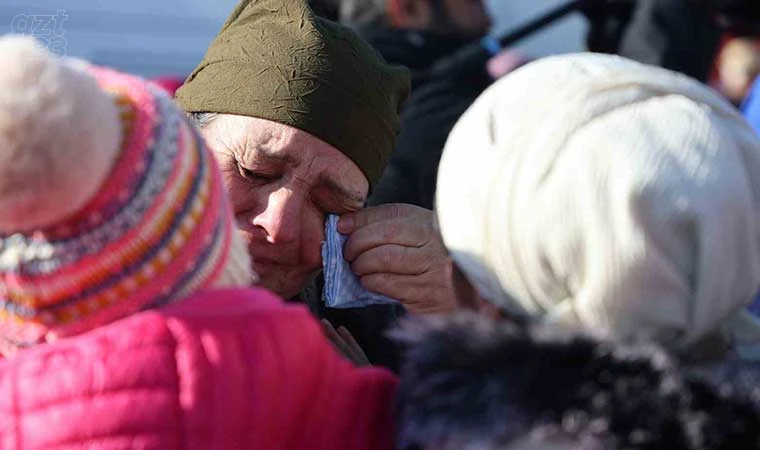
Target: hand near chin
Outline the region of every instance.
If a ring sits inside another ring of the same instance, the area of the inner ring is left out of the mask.
[[[450,258],[434,225],[434,212],[413,205],[390,204],[366,209],[342,216],[338,226],[340,232],[349,236],[344,249],[344,254],[352,269],[359,277],[364,287],[371,291],[397,299],[412,313],[436,313],[452,311],[455,307],[454,289],[449,275]]]

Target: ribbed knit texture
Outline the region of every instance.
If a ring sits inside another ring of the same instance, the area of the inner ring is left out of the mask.
[[[683,349],[722,330],[730,342],[759,342],[760,328],[744,311],[760,284],[760,140],[730,104],[702,84],[675,73],[612,56],[581,54],[547,58],[520,69],[491,86],[460,120],[449,137],[439,169],[437,203],[439,225],[447,248],[484,297],[514,313],[576,325],[603,337],[656,339],[670,348]]]
[[[232,237],[235,232],[230,205],[224,192],[219,171],[213,156],[170,98],[143,80],[110,70],[92,67],[88,69],[104,90],[112,94],[120,111],[124,130],[122,148],[106,181],[86,206],[68,218],[46,228],[0,236],[0,335],[9,345],[26,345],[84,331],[144,309],[171,303],[201,288],[212,286],[222,277],[224,286],[246,285],[252,281],[248,256],[239,248],[231,258]]]

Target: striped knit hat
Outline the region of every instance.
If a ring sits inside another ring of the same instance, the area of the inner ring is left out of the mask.
[[[33,57],[41,53],[33,39],[13,37],[0,39],[0,119],[0,237],[0,345],[5,351],[82,332],[142,310],[172,303],[204,287],[248,286],[254,279],[246,249],[235,229],[234,220],[214,158],[182,113],[160,89],[143,80],[103,68]]]

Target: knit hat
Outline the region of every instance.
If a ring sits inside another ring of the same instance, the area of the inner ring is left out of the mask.
[[[743,310],[760,286],[760,140],[730,104],[706,87],[684,76],[612,56],[582,54],[553,57],[527,65],[490,87],[464,115],[449,136],[438,172],[437,213],[443,238],[454,259],[484,298],[514,313],[577,325],[604,337],[654,339],[678,351],[717,334],[732,344],[760,343],[760,325]]]
[[[6,349],[82,332],[144,309],[172,303],[197,290],[213,286],[247,286],[254,280],[246,248],[235,230],[233,217],[214,158],[182,113],[162,90],[146,81],[103,68],[32,57],[41,51],[32,38],[4,37],[0,43],[0,121],[0,251],[0,340]]]
[[[177,100],[187,112],[211,112],[241,115],[269,120],[300,129],[331,145],[349,157],[364,173],[372,185],[378,180],[393,149],[399,126],[398,112],[409,91],[409,79],[407,70],[385,64],[376,52],[352,31],[335,23],[315,16],[304,0],[242,0],[210,46],[204,59],[177,92]]]

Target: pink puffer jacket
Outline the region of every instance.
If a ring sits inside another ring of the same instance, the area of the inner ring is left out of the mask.
[[[0,362],[0,449],[5,450],[23,449],[90,450],[123,449],[331,449],[391,449],[393,440],[392,405],[397,380],[383,369],[353,367],[336,354],[323,336],[319,325],[302,306],[286,305],[264,290],[219,290],[203,292],[181,303],[162,310],[144,312],[80,336],[23,351],[14,358]]]

